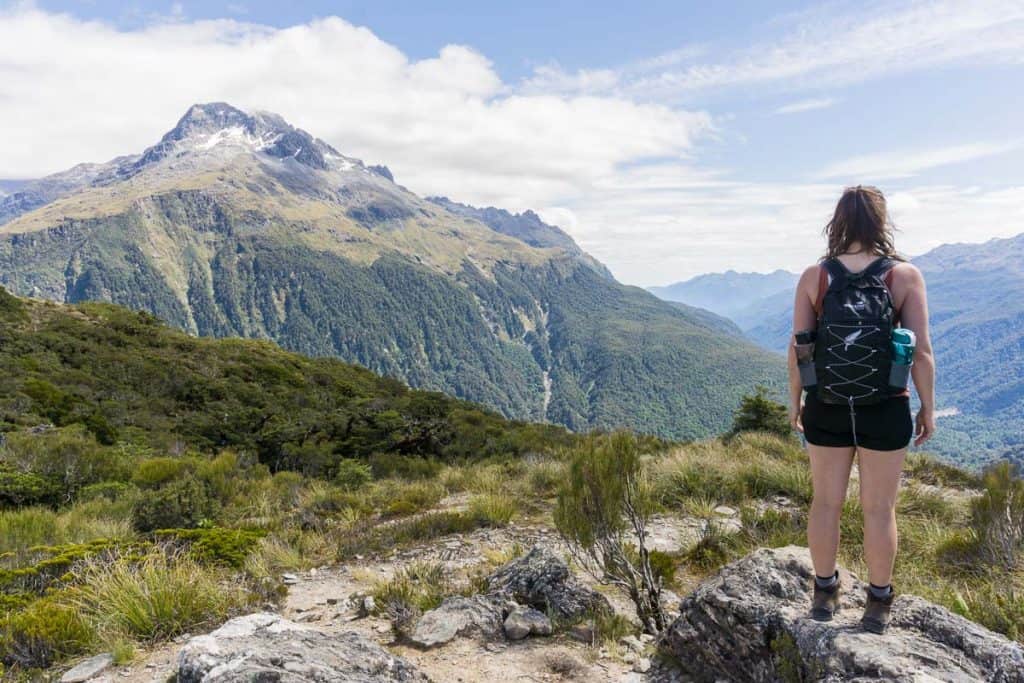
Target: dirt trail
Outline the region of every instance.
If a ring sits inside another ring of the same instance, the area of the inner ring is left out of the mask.
[[[400,568],[414,561],[440,562],[452,574],[478,568],[489,571],[488,557],[517,546],[527,549],[539,543],[564,556],[564,548],[554,531],[540,525],[512,525],[503,529],[482,529],[469,534],[446,537],[391,553],[387,558],[368,559],[297,573],[279,612],[286,618],[330,632],[357,631],[410,661],[437,683],[496,683],[500,681],[539,681],[638,682],[649,680],[648,676],[633,671],[633,662],[639,657],[626,647],[615,646],[607,650],[577,641],[567,634],[515,642],[483,643],[471,638],[458,638],[446,645],[425,651],[395,642],[388,619],[378,616],[359,617],[357,600],[350,600],[350,596],[370,593],[376,583],[388,579]],[[101,680],[146,683],[166,682],[174,673],[179,641],[142,654],[131,665],[110,670]],[[654,526],[660,542],[666,547],[687,542],[691,527],[668,519]],[[602,589],[618,613],[632,618],[632,606],[618,594]],[[579,577],[592,584],[585,575]]]

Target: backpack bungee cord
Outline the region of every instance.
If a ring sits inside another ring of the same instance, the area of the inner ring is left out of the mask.
[[[851,429],[855,447],[857,444],[855,402],[874,396],[879,391],[878,387],[862,382],[877,373],[879,369],[875,364],[866,362],[874,357],[878,351],[876,347],[860,343],[875,334],[882,334],[883,330],[875,325],[828,323],[825,329],[831,341],[835,339],[835,343],[826,343],[825,350],[829,357],[824,367],[826,374],[835,380],[824,382],[824,389],[847,402],[850,410]],[[853,357],[848,355],[851,348],[862,351],[861,355]],[[862,374],[851,376],[843,373],[848,369],[855,371],[861,370]],[[837,329],[853,330],[847,334],[837,333]],[[837,387],[850,387],[850,391],[836,391]],[[861,389],[861,393],[852,393],[855,387]],[[843,353],[837,352],[842,347]]]

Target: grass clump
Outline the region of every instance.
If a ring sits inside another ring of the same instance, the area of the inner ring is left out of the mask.
[[[481,526],[498,527],[506,527],[518,511],[515,501],[508,495],[489,493],[475,496],[471,499],[469,506],[469,514],[478,521]]]
[[[221,571],[203,565],[185,554],[153,552],[140,561],[86,562],[78,571],[78,586],[69,597],[70,603],[101,632],[122,634],[145,641],[152,641],[168,639],[199,628],[212,626],[223,621],[233,613],[251,604],[253,598],[238,581],[228,581]]]

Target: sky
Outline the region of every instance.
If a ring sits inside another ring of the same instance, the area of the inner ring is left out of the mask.
[[[564,229],[624,282],[645,286],[666,284],[706,272],[798,270],[815,261],[825,245],[820,233],[845,185],[876,184],[887,194],[901,252],[912,257],[946,242],[979,242],[1024,231],[1024,0],[942,0],[790,2],[570,1],[475,2],[414,0],[121,2],[101,0],[0,0],[0,178],[34,178],[79,164],[139,152],[159,139],[194,102],[225,101],[247,110],[272,110],[351,156],[390,166],[398,182],[418,193],[520,211],[531,209]]]

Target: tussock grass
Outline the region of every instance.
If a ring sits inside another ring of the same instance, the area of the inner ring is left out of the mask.
[[[224,572],[201,565],[184,553],[167,554],[158,552],[149,555],[139,561],[128,559],[112,562],[87,561],[78,570],[78,587],[72,592],[69,602],[100,632],[120,634],[147,641],[165,640],[198,628],[213,626],[252,602],[252,596],[243,584],[229,579]]]

